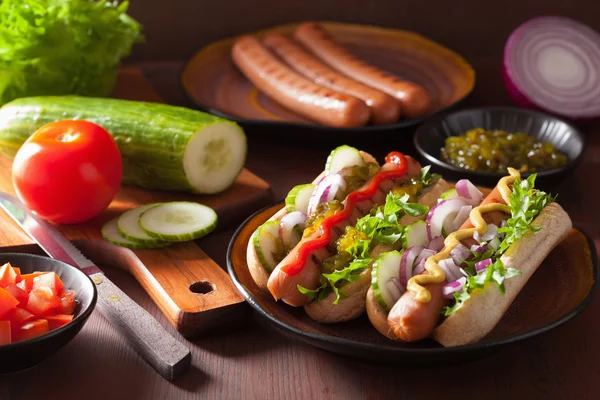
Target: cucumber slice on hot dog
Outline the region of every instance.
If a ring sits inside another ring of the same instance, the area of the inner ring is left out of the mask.
[[[291,189],[287,196],[285,200],[286,210],[290,213],[294,211],[304,212],[306,215],[310,198],[313,193],[315,188],[315,184],[304,184],[302,185],[298,185]]]
[[[429,244],[429,240],[427,234],[427,224],[424,220],[419,220],[411,224],[406,227],[405,236],[405,240],[406,240],[404,248],[407,248],[415,246],[421,246],[425,247]]]
[[[400,297],[404,289],[400,283],[399,278],[400,265],[403,253],[396,251],[392,251],[380,255],[373,264],[372,269],[372,286],[375,297],[382,308],[388,313]]]
[[[256,230],[251,239],[258,259],[267,272],[271,273],[278,263],[275,255],[281,253],[282,242],[279,236],[280,221],[267,221]]]
[[[325,171],[326,175],[334,174],[345,168],[355,166],[363,166],[365,163],[360,153],[356,148],[346,145],[342,145],[333,150],[330,154],[326,162]]]

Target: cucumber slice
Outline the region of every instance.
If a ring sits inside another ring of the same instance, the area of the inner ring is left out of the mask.
[[[316,185],[312,184],[304,184],[302,185],[298,185],[291,189],[287,196],[285,200],[286,208],[287,212],[299,211],[305,214],[307,213],[308,206],[310,198],[311,197]]]
[[[143,249],[158,248],[167,246],[170,243],[162,242],[155,242],[155,244],[143,244],[136,242],[131,241],[127,239],[120,234],[118,229],[117,222],[118,218],[115,218],[104,224],[101,230],[102,237],[109,242],[118,246],[125,247],[132,249]]]
[[[442,194],[440,197],[441,200],[446,200],[450,199],[457,198],[459,197],[455,188],[452,188],[443,193]]]
[[[117,227],[121,236],[130,241],[151,246],[155,245],[164,244],[164,242],[148,235],[140,226],[139,221],[140,215],[149,209],[155,207],[161,203],[154,203],[140,206],[125,212],[117,220]]]
[[[342,145],[333,150],[330,154],[327,160],[325,170],[326,175],[334,174],[345,168],[355,166],[363,166],[365,163],[360,153],[356,148],[345,145]]]
[[[388,313],[405,290],[400,283],[399,278],[399,273],[401,260],[403,253],[396,251],[392,251],[380,255],[373,264],[372,271],[372,279],[371,284],[376,298],[378,302],[385,311]]]
[[[405,249],[410,247],[417,246],[427,247],[429,243],[427,232],[427,225],[425,221],[421,220],[414,222],[406,227],[405,238]]]
[[[149,209],[140,215],[139,222],[141,228],[151,237],[168,241],[185,241],[197,239],[209,233],[215,229],[217,225],[217,215],[213,209],[199,203],[183,202],[173,202],[163,203]]]
[[[268,273],[272,272],[279,262],[276,257],[276,255],[281,253],[282,241],[279,235],[279,221],[267,221],[256,230],[252,237],[253,245],[261,264]]]

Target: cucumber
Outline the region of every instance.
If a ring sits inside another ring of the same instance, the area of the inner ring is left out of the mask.
[[[427,224],[424,220],[420,220],[414,222],[406,227],[405,236],[405,246],[403,246],[404,249],[415,246],[427,247],[429,243],[427,232]]]
[[[127,211],[117,218],[117,228],[122,237],[123,237],[130,241],[142,244],[153,246],[164,244],[164,242],[148,235],[140,226],[139,221],[140,215],[149,209],[155,207],[161,203],[157,203],[153,204],[149,204],[137,207]]]
[[[261,264],[268,273],[271,273],[277,265],[279,261],[276,257],[276,255],[281,253],[282,247],[282,241],[279,235],[279,229],[280,225],[279,221],[267,221],[256,230],[251,239],[258,258]]]
[[[372,271],[372,279],[371,284],[375,297],[382,308],[388,313],[405,290],[399,282],[399,273],[401,260],[403,253],[396,251],[391,251],[380,255],[373,264]]]
[[[447,200],[459,197],[455,188],[451,188],[453,189],[450,189],[441,194],[440,199],[443,200]]]
[[[163,104],[112,99],[71,96],[49,96],[16,99],[0,108],[0,151],[12,157],[27,138],[42,126],[50,122],[67,119],[79,120],[83,119],[99,124],[112,134],[120,150],[123,161],[123,183],[158,189],[210,194],[221,192],[230,187],[244,166],[247,150],[246,138],[243,131],[236,123],[195,110]]]
[[[342,145],[333,150],[327,158],[325,170],[326,175],[334,174],[345,168],[355,166],[363,166],[365,163],[360,153],[356,148],[346,145]]]
[[[301,185],[298,185],[292,188],[285,199],[286,209],[289,213],[294,211],[298,211],[302,212],[306,214],[307,212],[309,201],[311,196],[314,191],[316,185],[312,184],[305,184]]]
[[[132,249],[139,249],[158,248],[167,246],[169,243],[162,242],[154,244],[143,244],[136,242],[131,241],[127,239],[120,234],[118,230],[117,223],[118,218],[115,218],[104,224],[101,230],[102,237],[109,242],[118,246],[125,247]]]
[[[217,215],[212,208],[197,203],[181,201],[182,202],[173,202],[163,203],[150,208],[141,214],[139,218],[140,227],[151,237],[162,240],[176,242],[192,240],[197,239],[209,233],[215,229],[217,225]]]

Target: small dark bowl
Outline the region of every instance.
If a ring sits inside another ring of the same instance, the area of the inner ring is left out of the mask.
[[[96,287],[88,276],[76,268],[61,261],[46,257],[28,254],[4,253],[0,255],[0,266],[9,261],[14,267],[20,268],[22,273],[31,273],[37,271],[55,271],[63,282],[66,289],[74,290],[77,303],[74,320],[66,325],[39,337],[7,345],[0,345],[0,373],[9,373],[24,370],[38,364],[70,342],[82,328],[95,307],[97,296]]]
[[[550,115],[540,112],[516,108],[486,107],[487,108],[468,109],[448,114],[432,119],[418,128],[414,137],[414,143],[417,150],[432,166],[448,180],[457,180],[465,177],[476,184],[493,187],[506,173],[481,172],[468,170],[451,165],[440,159],[440,152],[445,143],[447,137],[460,135],[471,129],[478,128],[503,130],[513,133],[520,132],[533,136],[539,141],[550,142],[559,150],[567,155],[569,161],[565,166],[537,172],[536,186],[543,188],[554,187],[572,173],[583,158],[583,151],[585,147],[585,136],[573,125]],[[531,173],[523,173],[522,177],[527,177]]]

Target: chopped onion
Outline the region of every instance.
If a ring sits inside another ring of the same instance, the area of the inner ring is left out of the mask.
[[[307,215],[299,211],[294,211],[283,216],[280,222],[279,235],[282,239],[283,243],[287,246],[294,246],[301,240],[302,232],[305,226],[307,219]],[[298,230],[293,228],[297,226],[301,228]]]
[[[462,277],[457,280],[453,282],[446,284],[443,288],[443,296],[446,298],[453,298],[455,292],[460,292],[463,290],[466,283],[466,277]]]
[[[471,205],[466,205],[462,207],[461,208],[453,222],[454,229],[453,230],[455,231],[459,229],[465,222],[469,217],[472,207]]]
[[[459,196],[463,198],[468,205],[475,206],[479,205],[483,199],[483,193],[468,180],[466,179],[460,179],[456,184],[456,189]]]
[[[333,201],[336,197],[339,191],[344,191],[346,188],[346,183],[343,177],[338,174],[331,174],[333,175],[328,175],[319,181],[314,190],[309,202],[307,214],[311,215],[319,204]]]
[[[492,260],[488,258],[489,259],[486,259],[476,263],[475,266],[476,272],[479,273],[485,270],[488,266],[492,264]]]
[[[497,237],[498,237],[498,226],[497,226],[493,224],[488,224],[486,232],[481,236],[482,240],[487,242]]]
[[[437,251],[429,249],[423,249],[415,261],[414,267],[413,270],[413,276],[418,275],[424,272],[425,270],[425,264],[427,259],[437,253]]]
[[[489,247],[495,251],[500,247],[501,243],[500,239],[497,237],[488,242]]]
[[[483,242],[482,236],[476,229],[473,236],[473,237],[475,241],[477,241],[479,243]]]
[[[480,253],[486,251],[487,249],[487,245],[485,244],[483,245],[472,245],[471,247],[471,251],[476,253]]]
[[[510,36],[504,48],[504,78],[507,91],[520,107],[542,109],[552,113],[575,119],[588,119],[600,116],[600,34],[584,24],[568,18],[551,16],[534,18],[522,24]]]
[[[404,286],[406,286],[408,281],[413,275],[413,267],[416,259],[424,248],[421,246],[414,246],[407,249],[402,256],[400,264],[399,279],[400,283]]]
[[[438,266],[445,272],[446,277],[446,281],[451,282],[456,280],[460,278],[462,274],[460,273],[459,268],[451,257],[438,262]]]
[[[435,237],[441,235],[446,219],[451,218],[449,222],[453,221],[460,210],[466,204],[464,199],[458,198],[445,200],[436,205],[430,210],[426,221],[427,225],[427,231],[429,240],[431,240]]]
[[[436,252],[438,252],[442,250],[444,246],[444,237],[440,235],[441,236],[437,236],[432,239],[431,240],[427,248]]]
[[[399,282],[398,278],[393,278],[389,279],[385,284],[386,288],[391,296],[394,302],[398,300],[404,292],[405,291],[405,287]]]
[[[454,260],[457,265],[459,265],[464,261],[469,259],[471,255],[468,248],[465,246],[459,243],[456,247],[451,250],[450,254],[451,256]]]

